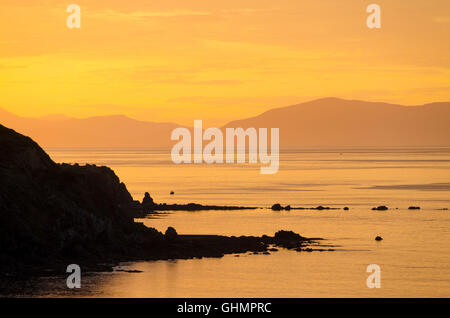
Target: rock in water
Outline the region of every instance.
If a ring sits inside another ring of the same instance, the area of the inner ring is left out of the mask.
[[[165,235],[166,239],[170,240],[174,240],[177,239],[178,235],[177,231],[172,227],[168,227],[165,233]]]
[[[283,209],[283,208],[280,204],[276,203],[278,204],[275,204],[270,208],[275,211],[279,211]]]
[[[142,201],[142,205],[144,212],[149,212],[154,211],[155,205],[154,200],[153,200],[148,192],[146,192]]]
[[[371,209],[374,210],[383,211],[388,210],[388,207],[384,206],[377,206],[379,207],[375,207]]]
[[[290,211],[292,206],[288,205],[284,207],[282,206],[278,203],[275,204],[270,208],[274,211],[279,211],[283,210]]]

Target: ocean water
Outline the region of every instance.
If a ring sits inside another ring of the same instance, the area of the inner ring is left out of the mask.
[[[450,148],[434,148],[342,149],[291,149],[280,152],[280,171],[273,175],[261,175],[258,164],[185,164],[177,165],[171,162],[169,149],[46,149],[56,162],[87,163],[110,166],[127,186],[135,199],[141,199],[147,190],[157,203],[191,203],[256,206],[262,209],[247,211],[208,211],[194,212],[180,211],[138,220],[163,232],[169,226],[174,226],[180,234],[272,235],[279,229],[292,230],[304,236],[325,238],[321,244],[336,246],[333,252],[300,252],[281,250],[270,255],[228,255],[219,259],[205,259],[122,263],[123,268],[143,271],[139,273],[118,272],[89,274],[82,276],[82,289],[70,290],[65,287],[65,277],[50,277],[33,280],[22,293],[29,296],[96,297],[450,297],[450,211],[445,209],[450,208]],[[318,206],[349,207],[350,211],[338,210],[297,210],[275,212],[268,209],[274,203],[302,207]],[[368,275],[367,266],[371,264],[378,264],[381,270],[381,288],[368,288],[366,282]],[[389,211],[372,211],[371,207],[388,205]],[[421,210],[408,210],[408,206],[420,206]],[[373,240],[378,234],[384,239],[380,242]]]

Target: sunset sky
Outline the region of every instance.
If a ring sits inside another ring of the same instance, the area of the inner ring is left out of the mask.
[[[0,107],[21,116],[39,116],[61,114],[76,117],[99,115],[124,114],[136,119],[155,121],[169,121],[192,124],[192,119],[202,119],[209,125],[220,125],[230,120],[252,116],[268,109],[328,96],[399,103],[410,105],[450,100],[450,2],[446,0],[379,0],[375,1],[347,0],[343,1],[329,0],[230,0],[226,1],[204,0],[156,0],[148,1],[98,0],[94,1],[82,0],[61,1],[51,0],[2,0],[0,6]],[[382,28],[377,31],[366,27],[366,6],[374,2],[381,6]],[[66,27],[67,5],[75,3],[81,7],[81,29],[70,29]]]

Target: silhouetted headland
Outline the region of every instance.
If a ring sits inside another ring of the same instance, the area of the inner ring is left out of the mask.
[[[292,232],[280,231],[273,236],[250,236],[230,237],[214,235],[179,235],[174,228],[169,228],[165,234],[134,221],[134,212],[144,210],[151,211],[177,209],[211,209],[211,206],[191,205],[156,205],[148,194],[141,203],[134,201],[126,187],[110,168],[91,165],[82,166],[56,163],[31,139],[1,125],[0,126],[0,275],[56,273],[64,273],[68,264],[79,264],[83,271],[96,270],[111,270],[111,266],[121,261],[144,260],[181,259],[209,257],[219,257],[231,253],[260,252],[267,253],[276,246],[305,251],[312,250],[308,246],[320,239],[309,239]],[[220,207],[226,209],[241,207]]]

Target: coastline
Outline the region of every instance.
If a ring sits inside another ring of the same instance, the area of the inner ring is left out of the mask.
[[[140,249],[130,250],[126,253],[105,255],[101,257],[84,258],[82,259],[73,257],[52,259],[50,263],[41,264],[37,263],[22,264],[13,271],[2,269],[0,277],[9,278],[28,276],[45,276],[64,275],[68,264],[76,263],[86,272],[112,272],[113,268],[124,262],[170,260],[183,259],[220,258],[227,254],[243,254],[248,253],[269,255],[276,252],[282,248],[297,252],[334,251],[332,244],[322,248],[319,243],[323,238],[307,238],[291,231],[280,230],[272,236],[244,236],[200,235],[178,235],[172,227],[172,231],[167,230],[160,240],[153,241],[151,247]]]
[[[312,240],[290,231],[279,231],[273,236],[249,236],[231,237],[215,235],[178,235],[175,229],[169,227],[165,234],[134,221],[137,215],[147,214],[157,211],[173,209],[183,210],[190,209],[221,209],[225,210],[255,209],[251,207],[221,206],[205,206],[198,204],[178,205],[156,204],[147,192],[142,203],[133,200],[125,185],[110,168],[93,165],[57,164],[31,139],[0,125],[0,145],[5,151],[0,154],[0,189],[1,227],[0,272],[3,277],[19,275],[48,275],[65,272],[67,264],[78,264],[89,271],[111,271],[113,265],[124,261],[183,259],[209,257],[221,257],[226,254],[253,252],[258,253],[270,253],[275,247],[293,249],[300,251],[312,251],[311,245],[320,239]]]

